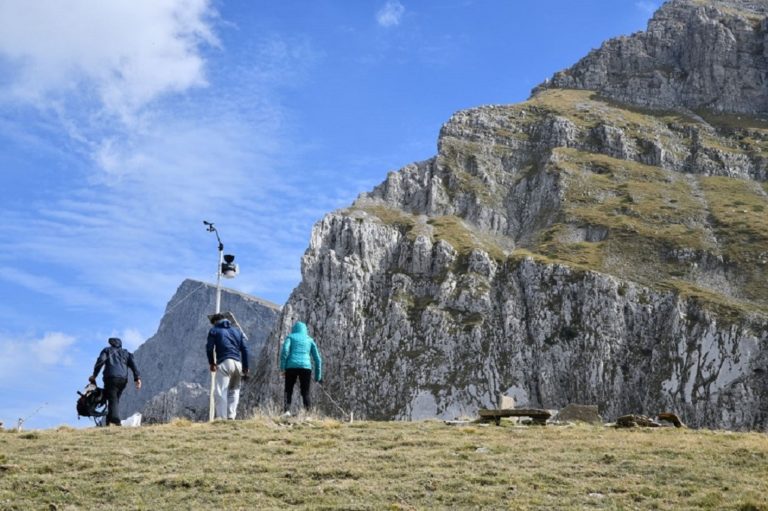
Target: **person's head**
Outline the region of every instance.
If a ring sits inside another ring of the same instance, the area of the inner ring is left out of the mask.
[[[210,324],[215,325],[219,322],[225,319],[226,319],[225,315],[217,313],[217,314],[212,315],[210,318]]]
[[[307,335],[308,333],[308,329],[305,323],[299,321],[294,324],[292,329],[292,333],[297,333]]]
[[[116,348],[121,348],[122,346],[122,342],[120,338],[114,337],[112,337],[108,339],[108,341],[109,345]]]

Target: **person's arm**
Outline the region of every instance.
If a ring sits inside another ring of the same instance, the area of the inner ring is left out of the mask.
[[[315,370],[315,382],[322,382],[322,359],[319,350],[316,345],[316,343],[312,340],[310,351],[312,357],[314,362]]]
[[[140,374],[138,369],[135,363],[133,355],[129,351],[127,365],[131,370],[134,376],[134,380],[137,391],[141,388],[141,383]]]
[[[290,351],[291,339],[289,335],[284,341],[281,349],[280,358],[280,371],[283,372],[286,370],[286,365],[287,361]]]
[[[246,342],[246,336],[240,331],[240,349],[242,361],[243,374],[247,374],[249,371],[249,360],[250,356],[249,349]]]
[[[211,372],[216,372],[216,364],[214,363],[213,352],[214,354],[215,336],[214,331],[215,330],[211,329],[208,334],[206,348],[206,352],[209,365]]]
[[[101,370],[107,359],[107,349],[104,349],[100,354],[94,366],[92,376],[88,379],[93,383],[95,383],[96,378]]]

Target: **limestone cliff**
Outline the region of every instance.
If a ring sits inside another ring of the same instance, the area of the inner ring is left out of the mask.
[[[452,417],[495,405],[498,393],[512,394],[520,405],[554,408],[573,403],[595,403],[608,420],[622,414],[675,411],[693,426],[768,429],[768,224],[768,125],[760,117],[768,111],[765,3],[746,1],[672,0],[652,18],[647,32],[613,40],[536,90],[529,101],[515,105],[482,107],[456,113],[441,129],[436,157],[389,174],[384,182],[348,208],[328,214],[315,227],[302,263],[302,281],[291,295],[266,346],[257,378],[247,390],[248,407],[280,399],[274,356],[294,320],[307,322],[326,359],[326,389],[344,409],[369,418]],[[318,404],[330,414],[337,410],[320,394]]]
[[[766,60],[768,56],[768,3],[758,0],[673,0],[666,3],[651,19],[646,32],[608,41],[599,49],[594,51],[570,69],[556,74],[544,87],[573,88],[592,90],[615,100],[648,106],[762,115],[768,114],[768,96],[766,92]]]
[[[169,303],[155,335],[150,338],[135,351],[134,356],[142,375],[143,388],[138,393],[130,385],[121,403],[124,415],[129,415],[137,411],[143,412],[145,422],[164,422],[174,417],[183,417],[191,419],[203,419],[208,417],[208,396],[210,377],[205,351],[207,333],[210,328],[207,316],[215,310],[215,286],[206,283],[188,279],[182,283]],[[277,318],[279,307],[267,301],[223,287],[221,299],[221,310],[232,311],[249,339],[248,345],[254,359],[258,355]]]

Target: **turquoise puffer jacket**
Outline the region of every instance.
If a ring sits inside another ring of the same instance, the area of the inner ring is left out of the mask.
[[[280,370],[284,371],[287,369],[295,368],[312,369],[312,360],[314,364],[315,381],[322,381],[322,360],[318,349],[314,340],[308,334],[307,326],[302,322],[296,322],[292,329],[292,333],[286,337],[281,348],[280,359]]]

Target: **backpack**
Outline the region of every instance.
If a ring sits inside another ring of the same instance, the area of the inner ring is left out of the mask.
[[[99,388],[94,384],[87,384],[83,392],[78,391],[79,396],[76,407],[77,408],[78,418],[83,417],[92,417],[98,425],[100,419],[106,415],[106,394],[103,389]]]

